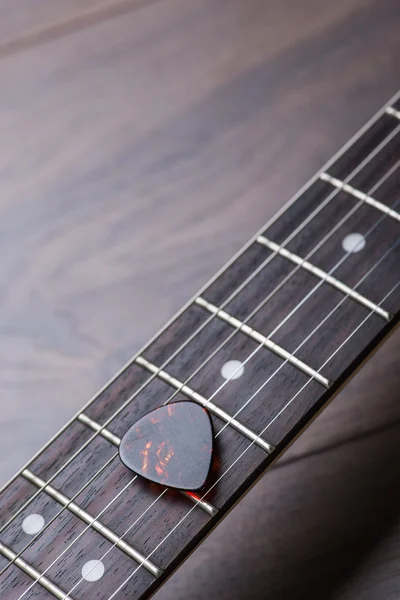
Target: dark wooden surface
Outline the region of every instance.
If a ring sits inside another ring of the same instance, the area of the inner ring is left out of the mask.
[[[339,147],[399,86],[398,2],[230,2],[205,2],[89,3],[84,17],[77,2],[65,3],[59,13],[53,9],[43,20],[23,9],[25,3],[1,3],[2,13],[15,14],[0,46],[1,212],[2,273],[1,372],[2,396],[1,473],[4,481],[72,415],[88,398]],[[289,597],[394,598],[400,584],[397,471],[398,375],[396,371],[399,338],[395,336],[216,532],[161,591],[158,597],[244,597]]]

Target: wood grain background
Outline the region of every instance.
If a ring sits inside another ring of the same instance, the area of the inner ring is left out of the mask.
[[[85,0],[36,0],[0,0],[0,295],[0,384],[1,388],[0,477],[4,483],[190,297],[399,87],[400,7],[397,0],[266,0]],[[160,600],[171,598],[328,598],[397,599],[400,585],[400,491],[398,484],[398,445],[400,416],[398,364],[400,337],[396,334],[218,529],[156,596]]]

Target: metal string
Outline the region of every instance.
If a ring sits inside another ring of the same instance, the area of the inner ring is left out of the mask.
[[[298,351],[316,332],[331,315],[347,300],[348,296],[347,294],[314,329],[300,345],[296,348],[294,352]],[[102,555],[88,572],[88,574],[103,560],[116,545],[119,541],[123,539],[132,528],[140,519],[142,515],[137,518],[133,524],[128,527],[120,537],[117,542]],[[269,428],[273,423],[314,378],[312,376],[300,389],[286,405],[279,411],[267,425],[266,428]],[[400,240],[384,254],[363,277],[356,285],[355,289],[368,277],[400,242]],[[237,414],[258,394],[273,377],[286,363],[287,358],[282,365],[278,368],[273,373],[256,391],[247,401],[243,407],[235,414]],[[351,333],[346,339],[317,371],[318,372],[326,365],[341,348],[348,341],[371,314],[368,314],[361,323],[356,330]],[[67,594],[67,598],[84,579],[83,576]],[[217,438],[228,425],[228,422],[215,436]],[[198,502],[202,500],[212,489],[217,484],[214,484]],[[217,480],[219,481],[228,471],[230,468]],[[265,428],[261,434],[256,437],[260,437],[265,430]],[[394,292],[393,288],[390,293]],[[152,505],[156,502],[155,500]],[[55,562],[57,562],[58,557]]]
[[[84,486],[77,491],[69,500],[52,518],[45,526],[42,530],[33,536],[32,538],[16,555],[0,572],[0,576],[5,572],[10,565],[14,563],[17,558],[21,556],[24,551],[31,546],[36,539],[49,527],[64,510],[68,508],[71,504],[77,497],[81,493],[105,470],[118,455],[118,452],[117,452],[95,473]],[[136,475],[132,480],[132,483],[137,477]]]
[[[138,390],[126,400],[123,404],[83,445],[49,478],[47,482],[36,491],[13,515],[0,529],[0,533],[42,492],[46,485],[50,484],[103,430],[159,373],[210,321],[217,316],[220,310],[248,284],[257,274],[267,264],[278,254],[275,250],[232,294],[221,306],[218,312],[212,315],[178,348]],[[347,183],[377,154],[395,137],[400,130],[399,124],[347,177],[343,182]],[[287,237],[282,244],[283,245],[287,243],[294,237],[339,193],[340,189],[335,189],[302,223],[299,227]],[[290,273],[294,274],[297,268]]]
[[[268,296],[262,300],[252,312],[243,321],[242,325],[238,326],[234,330],[215,350],[182,384],[163,404],[166,404],[173,399],[176,395],[219,351],[236,333],[240,331],[245,324],[268,302],[295,273],[301,269],[303,263],[311,257],[361,206],[365,204],[364,200],[360,200],[312,250],[302,259],[302,263],[295,267]],[[328,276],[332,274],[353,252],[348,250],[343,256],[331,269],[307,294],[276,327],[264,339],[269,340],[301,307],[325,282]],[[242,367],[264,346],[264,342],[261,342],[244,361],[230,375],[213,393],[208,399],[208,403],[222,390]],[[368,193],[370,195],[384,183],[388,177],[392,175],[398,168],[400,164],[400,159],[379,181]],[[371,234],[373,231],[387,215],[383,215],[366,234],[365,237]],[[291,354],[292,357],[298,349],[296,349]],[[361,242],[354,247],[357,248]],[[394,207],[399,203],[394,203]],[[286,358],[284,365],[288,360]]]
[[[253,440],[217,480],[205,493],[200,499],[199,501],[203,500],[210,492],[251,447],[255,444],[255,440]],[[148,561],[151,557],[158,549],[186,519],[196,507],[195,504],[186,514],[171,530],[146,557]],[[324,363],[317,371],[318,373],[337,353],[374,313],[372,309],[369,313],[357,327]],[[312,376],[304,385],[278,413],[266,426],[261,432],[258,437],[264,434],[265,432],[271,425],[294,400],[297,396],[313,379]],[[143,561],[134,570],[106,600],[112,600],[115,596],[131,579],[142,565]],[[400,286],[400,282],[398,282],[379,303],[379,306],[394,292],[396,288]]]
[[[341,304],[347,299],[347,295],[342,298],[342,299],[338,304],[323,320],[307,337],[296,349],[292,354],[293,354],[305,343],[322,325]],[[392,246],[379,260],[361,279],[353,289],[356,289],[371,273],[386,257],[396,246]],[[262,385],[253,395],[246,403],[236,414],[238,414],[254,397],[272,378],[284,365],[287,361],[287,359],[268,379],[267,381],[262,384]],[[387,215],[385,213],[374,225],[374,226],[370,228],[365,237],[367,237],[378,226]],[[286,408],[284,407],[273,419],[267,426],[268,428],[274,421],[283,411]],[[137,519],[134,524],[131,525],[128,529],[123,535],[125,535],[137,522],[144,515],[140,515]],[[47,571],[54,563],[58,561],[60,557],[57,557],[51,564],[42,574],[43,576]],[[23,595],[38,581],[40,580],[40,576],[24,593]],[[347,338],[340,347],[336,350],[334,354],[343,346],[343,344],[347,342],[349,338]],[[72,546],[75,540],[68,546],[68,548],[64,550],[63,554]],[[117,544],[119,540],[105,553],[107,554]],[[303,388],[310,383],[310,382],[313,378],[313,377],[307,381]],[[332,358],[331,356],[320,368],[318,371]],[[223,429],[218,433],[216,437],[222,432],[222,431],[229,423],[228,423],[224,425]],[[343,258],[337,265],[335,265],[334,269],[338,267],[337,266],[343,262]],[[101,514],[107,509],[109,505],[100,513]],[[286,404],[288,405],[292,402],[294,398],[288,402],[290,403]],[[78,582],[74,587],[73,590],[80,583]],[[295,395],[296,398],[302,389]],[[194,509],[199,501],[193,506]],[[164,490],[161,495],[163,495],[164,494],[166,490]],[[391,172],[395,171],[392,167]],[[91,568],[94,569],[96,565],[96,564]],[[354,333],[354,332],[349,336],[350,338]],[[155,500],[152,504],[151,506],[157,501]],[[249,356],[246,360],[250,360]],[[150,507],[144,511],[147,512],[147,511]],[[371,311],[371,315],[373,312],[375,311]],[[370,315],[369,314],[367,318],[369,318]],[[24,596],[20,596],[21,599]],[[111,501],[110,505],[113,502]],[[377,186],[375,186],[375,190]],[[99,514],[97,518],[100,516]],[[140,564],[138,568],[141,566]],[[71,591],[68,593],[71,593],[72,589]],[[387,174],[386,177],[387,179]],[[323,284],[323,279],[322,282]],[[118,538],[121,539],[123,538]]]
[[[8,564],[0,571],[0,575],[34,542],[36,538],[44,532],[51,524],[96,477],[105,469],[114,458],[118,456],[117,451],[111,458],[69,501],[46,525],[44,529],[37,533],[23,549],[19,551],[12,561]],[[307,260],[320,247],[330,238],[333,234],[360,206],[364,204],[364,200],[360,200],[314,248],[303,260]],[[235,328],[235,330],[216,349],[182,384],[181,389],[186,383],[192,379],[197,372],[203,368],[228,341],[240,330],[242,326]],[[277,287],[274,291],[261,302],[243,322],[244,325],[282,286],[293,274],[293,270]],[[311,295],[325,282],[323,278],[309,293],[303,300],[286,318],[266,339],[269,339]],[[399,167],[400,160],[369,190],[368,194],[372,195],[393,173]],[[228,422],[224,424],[218,435],[222,432],[239,413],[244,409],[254,396],[252,396],[231,418]],[[208,402],[225,386],[234,375],[236,370],[213,394],[208,400]],[[268,379],[264,385],[266,385],[272,378],[288,361],[287,358],[280,366]],[[313,332],[292,352],[293,356],[311,336]],[[166,404],[172,400],[179,391],[179,388],[163,403]],[[243,365],[264,345],[261,344],[246,360]],[[343,261],[342,259],[327,275],[331,274]],[[295,271],[300,269],[301,265],[296,267]],[[348,257],[349,252],[345,255],[344,259]],[[372,230],[365,235],[370,235]],[[96,519],[100,518],[99,514]],[[380,222],[379,220],[376,227]]]

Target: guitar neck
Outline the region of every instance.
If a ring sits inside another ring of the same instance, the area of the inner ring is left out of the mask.
[[[399,261],[400,202],[399,197],[400,137],[400,96],[391,100],[300,192],[286,207],[245,246],[176,316],[2,489],[0,499],[0,592],[4,598],[82,599],[88,597],[103,600],[149,597],[207,535],[327,403],[398,322],[400,302]],[[211,472],[201,493],[181,492],[150,483],[129,471],[118,458],[118,447],[122,436],[140,417],[165,403],[187,399],[206,407],[213,421],[215,449]]]

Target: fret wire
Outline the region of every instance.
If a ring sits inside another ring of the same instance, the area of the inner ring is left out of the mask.
[[[386,113],[400,120],[400,111],[399,111],[394,108],[390,106],[386,108]]]
[[[394,131],[385,138],[351,173],[346,179],[345,182],[352,178],[390,141],[400,128],[400,124]],[[154,374],[133,394],[129,397],[125,403],[106,421],[102,427],[106,427],[151,381],[157,376]],[[88,439],[66,462],[48,481],[49,483],[71,462],[76,458],[99,433],[103,430],[101,429]],[[198,334],[201,329],[217,315],[211,315],[208,321],[205,321],[176,351],[161,365],[160,369],[171,361],[181,350],[184,347]],[[0,528],[0,533],[20,514],[25,507],[29,505],[40,492],[42,490],[38,490],[7,522],[4,526]],[[300,230],[325,206],[324,201],[308,218],[304,220],[301,226],[300,226],[286,238],[285,243]],[[257,274],[257,270],[256,270],[225,302],[221,306],[221,308],[233,297]],[[328,196],[327,200],[330,201],[339,191],[335,190]],[[275,252],[259,267],[263,267],[268,261],[273,259],[276,254]],[[35,457],[26,464],[29,466]],[[325,170],[330,163],[328,162],[325,168]],[[61,429],[59,433],[60,434],[64,429]],[[290,273],[294,274],[295,270]],[[226,380],[225,384],[230,380]],[[21,470],[17,475],[23,471]]]
[[[266,430],[286,409],[294,400],[309,384],[313,379],[314,379],[313,377],[308,380],[288,402],[267,425],[259,435],[260,437]],[[363,320],[358,326],[323,364],[318,370],[318,372],[332,359],[364,323],[370,318],[373,313],[372,310]],[[337,305],[309,335],[300,345],[295,351],[296,352],[319,328],[343,303],[347,299],[344,296]],[[392,252],[397,245],[399,245],[400,242],[394,246],[387,251],[359,281],[355,287],[359,285],[374,271],[390,252]],[[281,369],[283,365],[282,365],[268,378],[267,382],[264,382],[256,392],[250,397],[246,403],[237,413],[238,413],[245,407],[266,384],[275,374],[275,373]],[[196,507],[196,503],[185,516],[175,527],[177,527],[191,512]],[[394,290],[400,283],[391,290],[379,304],[381,304]],[[201,501],[205,496],[215,486],[217,482],[202,496],[199,501]],[[379,222],[386,218],[384,214],[374,226],[376,228]],[[156,551],[157,547],[148,555],[147,560]],[[222,430],[229,424],[226,424],[223,429],[218,432],[215,437],[218,437],[222,432]],[[141,517],[144,513],[137,518],[134,524],[136,524]],[[256,442],[253,440],[248,448],[252,446]],[[228,469],[218,480],[218,481],[227,473]],[[167,539],[170,534],[168,534],[161,543]],[[127,531],[118,539],[121,540]],[[134,526],[131,525],[127,532]],[[141,565],[133,572],[135,573]],[[101,561],[105,555],[99,559]],[[75,584],[74,589],[79,584]],[[96,564],[92,567],[95,568]],[[111,600],[112,596],[108,599]],[[118,541],[114,543],[118,544]],[[125,582],[123,585],[127,584]],[[73,592],[71,590],[69,593]]]
[[[218,279],[218,278],[250,246],[266,227],[272,225],[290,206],[294,204],[311,185],[317,181],[321,172],[329,168],[358,140],[384,115],[388,107],[400,98],[400,91],[398,91],[387,103],[370,118],[360,130],[353,135],[347,143],[342,146],[339,150],[275,215],[233,256],[231,260],[226,263],[201,289],[199,295],[208,288],[210,284]],[[196,297],[188,301],[176,315],[169,320],[159,332],[155,334],[143,348],[135,355],[88,401],[85,406],[60,429],[58,433],[49,440],[0,490],[0,494],[19,476],[23,469],[29,467],[32,462],[59,437],[92,402],[105,390],[132,364],[136,357],[148,347],[170,324],[192,304]],[[20,513],[34,498],[33,496],[28,502],[24,504],[0,530],[0,534],[5,527],[17,517]],[[296,235],[301,229],[300,225],[296,230]],[[70,463],[68,462],[61,467],[64,468]],[[347,179],[354,175],[354,170]],[[374,156],[376,152],[372,152],[370,156]],[[85,445],[79,450],[84,450]],[[96,438],[97,432],[92,438]],[[210,321],[215,317],[212,315]],[[87,444],[92,441],[88,439]],[[74,456],[69,459],[73,460]],[[196,331],[193,335],[197,335]],[[287,242],[289,238],[284,241]],[[381,143],[378,148],[383,144]],[[333,198],[334,194],[330,197]]]
[[[241,458],[254,444],[253,440],[235,460],[209,489],[204,493],[203,498],[208,494]],[[149,559],[168,538],[182,523],[191,513],[195,507],[192,507],[189,511],[158,544],[147,557]],[[320,368],[320,369],[328,363],[343,346],[374,313],[371,310],[370,312],[359,325],[327,360]],[[119,591],[127,584],[137,571],[139,567],[137,567],[113,593],[109,596],[107,600],[112,600]],[[380,306],[395,290],[400,285],[399,281],[379,303]],[[272,420],[262,431],[260,435],[264,434],[267,428],[274,422]],[[303,389],[312,381],[311,379],[303,385]],[[281,414],[285,408],[289,407],[289,403],[278,413]],[[296,393],[296,397],[300,392],[300,391]],[[293,397],[290,402],[292,402],[295,397]]]
[[[9,548],[0,542],[0,553],[17,565],[19,569],[30,577],[35,580],[34,583],[38,582],[46,591],[50,592],[53,596],[59,600],[67,599],[69,595],[64,592],[47,578],[24,560],[17,555]]]
[[[263,236],[259,236],[257,241],[261,244],[273,250],[275,250],[282,256],[293,263],[298,265],[305,270],[324,280],[324,281],[348,296],[360,304],[373,311],[387,321],[390,321],[391,317],[390,313],[378,306],[367,298],[363,296],[347,285],[301,257]]]
[[[201,297],[198,297],[196,303],[201,306],[213,314],[217,315],[223,321],[229,324],[237,330],[240,330],[251,338],[264,346],[281,358],[286,359],[291,364],[301,371],[309,376],[313,376],[321,385],[327,388],[331,386],[332,382],[325,377],[319,374],[311,367],[271,340],[256,330],[250,327],[240,320],[214,305]]]
[[[320,179],[343,191],[356,198],[363,200],[367,204],[371,205],[378,210],[387,214],[396,220],[400,222],[400,214],[393,210],[383,203],[375,199],[369,195],[335,177],[331,176],[328,172],[324,172],[320,174]]]

